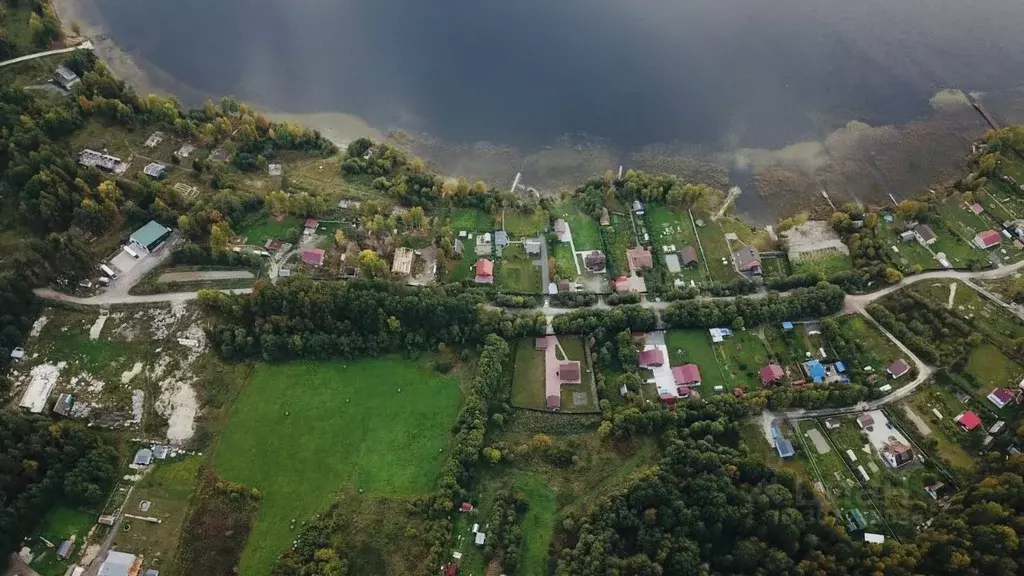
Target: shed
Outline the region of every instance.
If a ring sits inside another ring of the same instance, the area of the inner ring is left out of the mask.
[[[699,263],[697,249],[691,245],[690,245],[683,248],[680,253],[680,259],[682,266],[687,267],[695,266]]]
[[[133,460],[133,464],[136,466],[147,466],[151,463],[153,454],[151,450],[147,448],[144,448],[137,451]]]
[[[475,544],[478,546],[484,546],[486,539],[486,534],[482,532],[477,532],[475,536]]]
[[[777,438],[776,441],[776,447],[779,457],[785,458],[792,457],[795,453],[792,443],[788,439],[782,438]]]
[[[63,559],[67,559],[71,554],[73,550],[73,543],[69,540],[64,540],[60,545],[57,550],[56,554],[59,558]]]
[[[494,234],[494,245],[500,248],[502,248],[508,245],[510,241],[507,232],[504,230],[497,230]]]
[[[154,162],[146,165],[143,170],[144,174],[152,178],[157,179],[161,179],[165,175],[167,167],[165,165],[158,163]]]
[[[26,352],[23,348],[19,347],[15,347],[10,354],[10,359],[13,361],[20,361],[24,359]]]
[[[886,541],[884,535],[874,533],[864,532],[864,541],[874,544],[882,544]]]
[[[783,321],[782,326],[783,330],[788,331],[794,330],[794,326],[793,322],[787,321]]]
[[[66,393],[62,393],[58,398],[53,407],[53,412],[62,416],[69,416],[74,400],[73,395]]]
[[[523,242],[525,252],[528,255],[536,255],[540,254],[541,250],[541,241],[534,239],[528,239]]]
[[[834,363],[834,367],[837,373],[845,373],[847,369],[843,361],[838,361]]]
[[[838,429],[841,425],[837,419],[833,418],[829,418],[825,420],[825,425],[828,430]]]
[[[159,460],[162,460],[167,458],[169,451],[169,447],[165,445],[156,445],[152,447],[153,457]]]

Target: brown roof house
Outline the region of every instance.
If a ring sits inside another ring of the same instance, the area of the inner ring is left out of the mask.
[[[661,350],[656,348],[651,348],[653,349],[641,351],[638,356],[638,366],[641,368],[649,368],[655,366],[660,366],[664,364],[664,356]]]
[[[890,467],[894,468],[898,468],[913,461],[914,457],[913,450],[908,446],[900,442],[893,442],[887,445],[883,453],[883,457]]]
[[[761,369],[759,373],[761,384],[766,385],[780,381],[784,374],[784,372],[781,366],[775,363],[772,363],[765,366]]]
[[[493,262],[487,259],[479,259],[475,265],[475,275],[474,282],[478,284],[493,284],[494,280],[493,273]]]
[[[905,360],[901,358],[890,364],[886,369],[886,371],[892,379],[896,379],[910,372],[910,366]]]
[[[584,256],[584,264],[588,271],[595,273],[603,273],[606,269],[606,257],[601,251],[595,250],[588,253]]]
[[[762,272],[760,256],[756,248],[750,247],[744,247],[733,253],[733,259],[734,265],[737,271],[746,276],[760,276]]]
[[[692,246],[685,246],[680,253],[680,261],[683,266],[688,267],[696,266],[699,262],[696,248]]]
[[[934,243],[937,239],[937,237],[933,230],[927,224],[919,224],[914,227],[914,235],[920,243],[926,246]]]
[[[627,258],[629,262],[630,269],[636,270],[653,268],[653,257],[650,251],[644,247],[638,246],[627,250]]]
[[[562,361],[558,367],[558,375],[562,384],[578,384],[582,382],[581,377],[580,361]]]

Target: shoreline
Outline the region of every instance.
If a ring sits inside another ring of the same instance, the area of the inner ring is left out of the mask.
[[[385,130],[351,114],[335,111],[300,113],[271,110],[253,102],[272,119],[299,123],[318,130],[340,147],[361,136],[386,140],[423,159],[441,174],[487,181],[500,188],[511,183],[517,172],[523,172],[522,183],[550,194],[574,188],[586,180],[621,167],[674,174],[687,181],[706,184],[724,190],[737,185],[744,189],[733,211],[754,225],[762,225],[801,211],[818,212],[829,209],[819,192],[824,188],[835,201],[865,204],[887,203],[889,193],[901,199],[945,181],[962,167],[962,160],[971,140],[984,133],[986,126],[955,91],[940,89],[932,99],[932,113],[899,125],[871,126],[854,120],[830,133],[775,149],[727,148],[680,142],[651,143],[638,149],[620,149],[602,138],[568,135],[531,150],[492,142],[455,143],[442,141],[429,134]],[[123,49],[112,39],[92,0],[51,0],[68,38],[75,37],[70,24],[78,23],[82,37],[93,40],[96,54],[112,71],[142,94],[172,95],[187,107],[221,98],[182,83],[153,64]]]

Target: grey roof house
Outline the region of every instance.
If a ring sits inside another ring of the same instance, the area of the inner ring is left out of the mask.
[[[146,466],[150,464],[152,460],[153,454],[151,450],[147,448],[142,449],[138,450],[134,458],[133,463],[136,466]]]
[[[128,576],[136,560],[135,555],[114,551],[110,551],[99,570],[98,576]]]
[[[143,172],[148,176],[155,179],[160,179],[165,175],[167,167],[164,165],[159,163],[153,162],[144,167]]]
[[[80,80],[76,73],[65,66],[61,64],[55,71],[53,77],[54,81],[60,86],[66,90],[70,90],[74,84],[78,83]]]

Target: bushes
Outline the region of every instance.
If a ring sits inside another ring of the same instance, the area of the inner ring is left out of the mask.
[[[236,253],[232,251],[212,251],[210,248],[192,243],[186,243],[174,250],[171,255],[170,261],[172,265],[206,265],[249,268],[260,268],[263,264],[262,258],[251,253]]]
[[[554,306],[565,308],[578,308],[592,306],[598,302],[598,295],[588,292],[561,292],[550,296],[550,303]]]
[[[502,294],[500,293],[495,296],[495,305],[507,308],[532,308],[540,306],[542,302],[540,296],[518,295]]]

